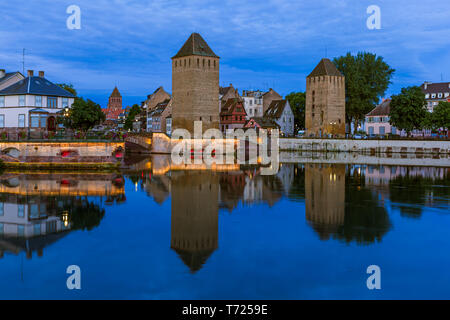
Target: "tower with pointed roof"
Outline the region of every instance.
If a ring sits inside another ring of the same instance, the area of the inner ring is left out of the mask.
[[[120,114],[123,112],[122,107],[122,97],[117,87],[118,86],[116,86],[113,91],[109,98],[108,102],[107,109],[103,109],[104,112],[107,120],[117,120]]]
[[[195,121],[202,121],[203,132],[212,128],[219,129],[219,58],[212,50],[201,36],[197,33],[192,33],[188,39],[176,55],[172,59],[172,80],[173,102],[172,112],[173,130],[178,129],[185,129],[193,134],[194,124]]]
[[[330,135],[341,137],[345,137],[345,78],[338,70],[332,62],[328,59],[322,59],[306,80],[306,99],[305,122],[307,136],[323,137]]]

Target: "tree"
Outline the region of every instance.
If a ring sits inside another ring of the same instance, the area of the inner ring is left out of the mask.
[[[363,52],[359,52],[355,57],[351,53],[334,59],[334,63],[339,71],[345,76],[346,94],[346,123],[354,123],[354,131],[356,131],[358,125],[364,121],[365,115],[375,108],[388,88],[395,70],[390,67],[382,58],[371,53]]]
[[[305,128],[305,114],[306,94],[303,92],[293,92],[286,96],[286,97],[291,107],[294,117],[295,127],[296,131]]]
[[[406,131],[409,137],[412,130],[419,130],[423,129],[425,122],[426,124],[427,116],[426,103],[425,96],[421,88],[417,86],[412,86],[414,87],[403,88],[400,94],[392,96],[392,100],[390,104],[390,124],[398,129]]]
[[[77,96],[77,92],[74,88],[72,84],[68,84],[62,83],[61,84],[57,84],[58,86],[74,95],[75,97]]]
[[[68,117],[66,117],[64,122],[65,126],[74,129],[80,130],[86,133],[88,130],[96,125],[101,124],[105,119],[105,115],[101,109],[101,106],[90,100],[85,100],[82,98],[76,98],[74,103],[69,111]]]
[[[440,101],[437,107],[435,107],[433,112],[431,115],[431,129],[435,130],[444,129],[448,134],[448,131],[450,127],[450,102],[444,102]]]
[[[129,112],[125,121],[124,129],[127,130],[132,130],[133,128],[133,123],[134,121],[136,116],[142,112],[141,107],[140,109],[139,105],[135,104],[136,105],[133,105]]]

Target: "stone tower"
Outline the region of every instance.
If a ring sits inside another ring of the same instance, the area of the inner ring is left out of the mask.
[[[173,93],[172,126],[173,130],[178,129],[185,129],[193,134],[194,125],[194,121],[202,121],[203,125],[203,132],[211,128],[219,129],[219,58],[211,49],[202,37],[197,33],[193,33],[178,52],[172,59],[172,89]]]
[[[117,87],[115,87],[112,93],[109,98],[108,105],[108,109],[115,110],[120,109],[121,111],[122,107],[122,97]]]
[[[335,135],[341,137],[345,137],[345,77],[340,73],[332,62],[328,59],[322,59],[315,69],[306,79],[306,99],[305,122],[307,136],[321,137],[327,135]]]

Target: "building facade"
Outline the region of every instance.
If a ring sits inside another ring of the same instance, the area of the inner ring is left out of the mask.
[[[284,98],[274,90],[271,87],[269,90],[262,95],[263,101],[263,114],[266,112],[273,100],[280,100]]]
[[[229,130],[242,129],[246,122],[247,115],[245,111],[244,104],[242,100],[238,98],[230,98],[225,104],[222,108],[220,115],[220,127],[221,131],[225,133]]]
[[[290,106],[288,100],[274,100],[270,105],[264,115],[264,118],[269,119],[275,122],[279,126],[280,130],[280,135],[285,136],[294,136],[294,115]]]
[[[242,96],[243,101],[244,99],[244,105],[247,115],[247,119],[250,119],[250,117],[262,117],[264,113],[263,102],[263,92],[259,90],[254,91],[244,90]],[[268,101],[266,98],[266,102]]]
[[[307,136],[313,136],[317,137],[328,136],[345,136],[345,77],[340,73],[332,62],[328,59],[322,59],[313,71],[307,78],[305,121],[306,131]]]
[[[0,91],[0,130],[3,129],[9,134],[17,134],[24,131],[41,133],[47,131],[55,131],[57,128],[57,117],[64,115],[64,108],[70,108],[74,102],[75,97],[69,92],[54,84],[45,78],[43,70],[39,72],[39,76],[35,77],[33,71],[29,69],[27,77]]]
[[[386,99],[379,105],[366,115],[366,133],[369,135],[379,135],[383,136],[388,134],[399,135],[402,133],[390,124],[390,107],[391,99]]]
[[[172,59],[172,79],[173,101],[172,119],[173,123],[173,130],[180,129],[186,129],[193,135],[195,121],[202,121],[203,132],[212,128],[219,129],[219,62],[220,58],[214,53],[203,38],[197,33],[193,33],[185,43],[180,50]]]
[[[435,107],[441,102],[450,102],[450,82],[440,83],[436,83],[426,82],[421,85],[422,91],[424,92],[427,105],[427,109],[429,112],[433,112]]]
[[[147,115],[147,132],[159,132],[166,133],[166,129],[167,123],[166,118],[171,115],[172,109],[172,99],[162,102],[157,104]]]

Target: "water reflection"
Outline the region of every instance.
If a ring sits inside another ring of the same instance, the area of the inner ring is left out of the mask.
[[[29,174],[7,173],[2,174],[0,178],[0,258],[6,252],[18,255],[23,250],[30,259],[35,251],[38,257],[42,257],[44,248],[64,237],[70,232],[76,230],[91,230],[99,225],[105,214],[105,210],[102,206],[103,203],[120,203],[124,201],[124,179],[120,175],[112,174],[73,174],[63,173],[59,174],[42,172]],[[94,195],[98,199],[91,199]]]
[[[125,205],[123,210],[132,213],[125,194],[125,182],[127,178],[133,185],[132,191],[144,192],[154,201],[160,205],[170,201],[171,219],[170,246],[192,273],[198,272],[219,247],[219,215],[263,209],[270,210],[282,219],[286,209],[291,213],[301,215],[303,220],[314,232],[316,239],[360,245],[369,245],[382,241],[386,235],[394,230],[392,214],[398,211],[402,217],[420,218],[426,208],[448,211],[450,203],[450,168],[353,165],[330,163],[282,163],[274,175],[265,175],[261,167],[256,166],[232,164],[208,168],[201,165],[183,166],[172,165],[168,157],[157,156],[130,164],[131,169],[123,174],[113,173],[3,173],[0,177],[0,257],[6,252],[17,254],[24,250],[29,258],[35,252],[42,257],[44,248],[75,230],[92,230],[100,226],[109,206]]]
[[[171,177],[172,191],[171,242],[171,248],[175,250],[183,261],[189,268],[191,272],[195,273],[199,270],[208,258],[218,248],[218,213],[219,207],[218,203],[219,193],[219,177],[217,173],[210,171],[203,172],[195,171],[181,171],[173,173]]]
[[[260,168],[254,166],[234,165],[218,167],[213,170],[197,166],[172,166],[167,158],[159,156],[134,170],[143,169],[134,179],[139,179],[143,188],[157,203],[162,204],[171,196],[172,214],[172,236],[171,246],[193,273],[198,271],[217,247],[219,210],[232,213],[239,207],[248,208],[266,204],[271,208],[284,199],[290,201],[292,210],[300,212],[299,207],[304,206],[306,223],[315,231],[319,239],[324,241],[332,239],[346,243],[355,243],[359,245],[367,245],[382,241],[383,237],[392,230],[392,223],[388,211],[399,209],[402,215],[415,216],[426,207],[449,208],[449,168],[375,166],[334,164],[281,164],[277,173],[273,175],[263,175]]]

